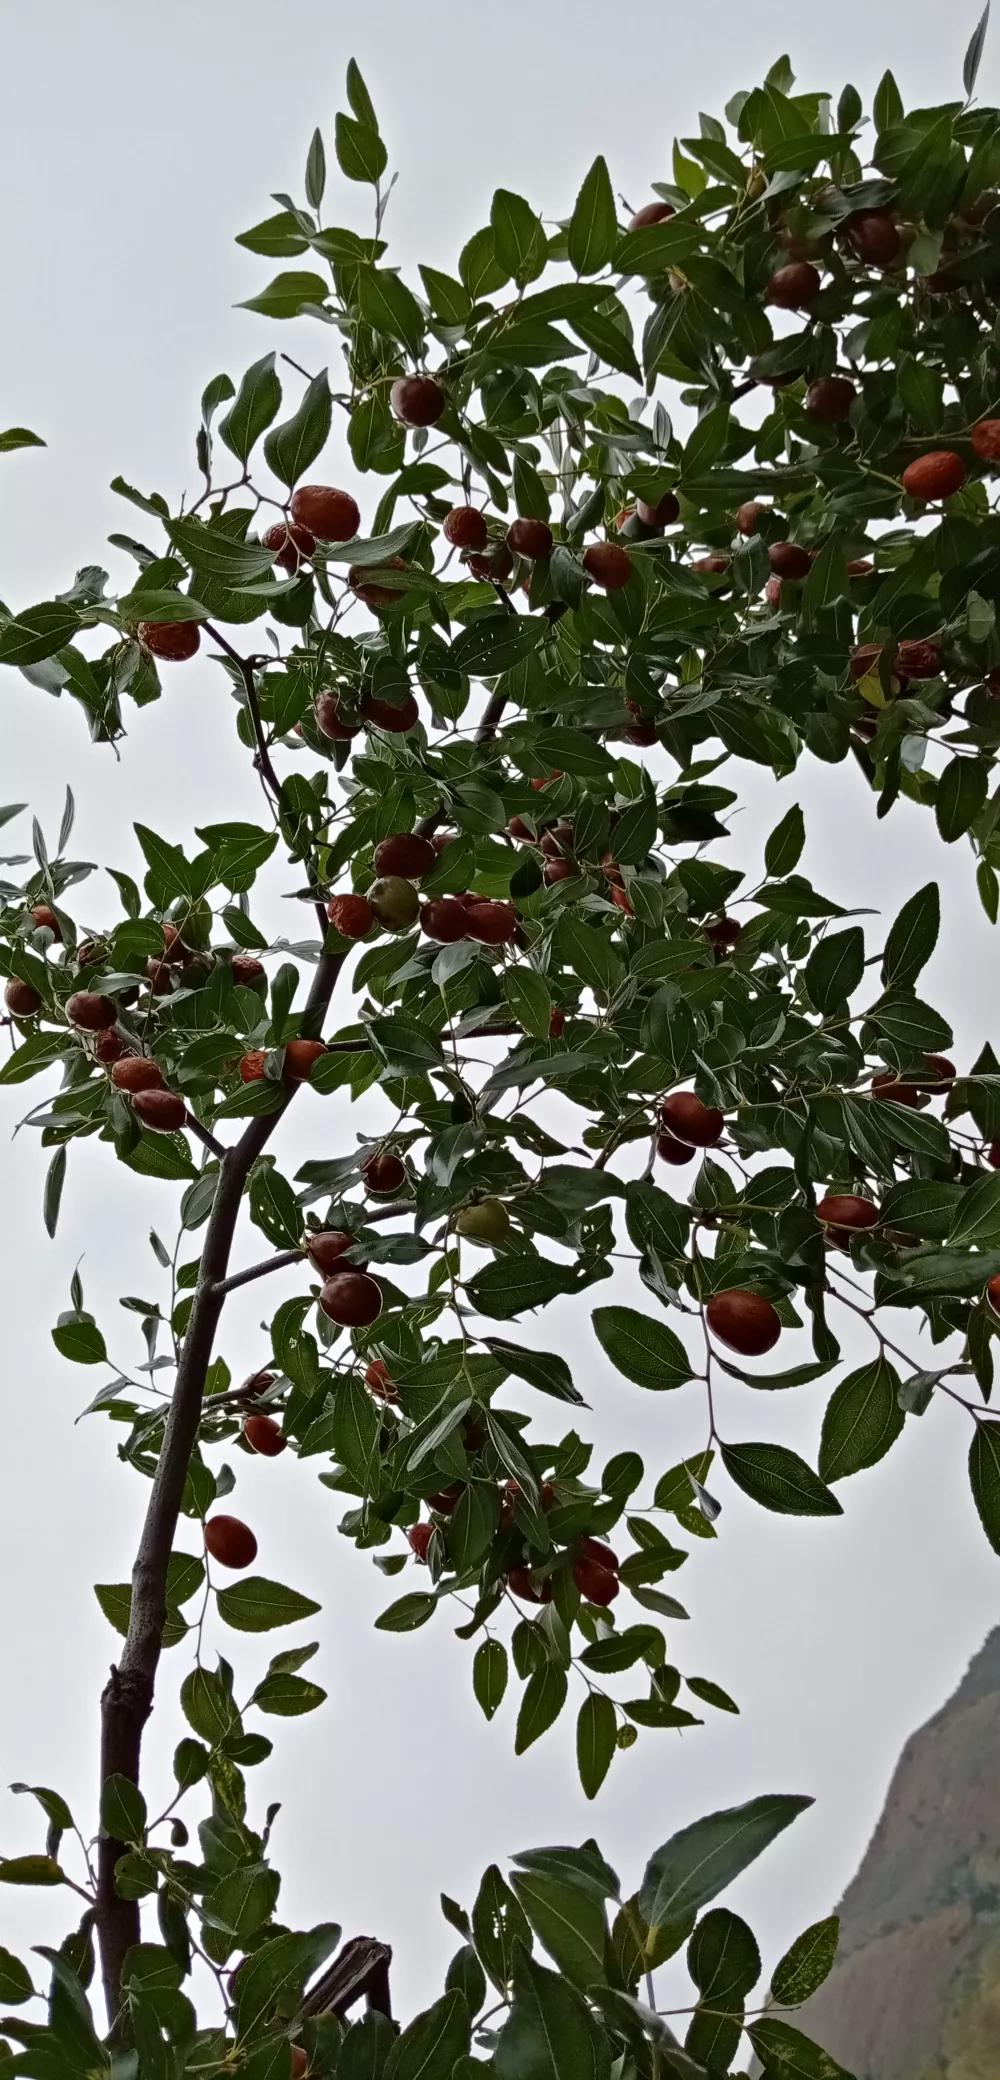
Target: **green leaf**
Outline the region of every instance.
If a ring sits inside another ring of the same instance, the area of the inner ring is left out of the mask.
[[[257,441],[273,420],[281,402],[281,386],[275,371],[275,356],[273,352],[264,356],[249,369],[241,381],[234,405],[219,425],[220,438],[242,464],[247,461]]]
[[[869,1365],[847,1375],[835,1389],[824,1415],[818,1467],[823,1481],[836,1481],[876,1463],[884,1457],[903,1429],[905,1418],[898,1401],[899,1376],[881,1353]]]
[[[940,897],[937,883],[931,881],[904,904],[890,929],[886,942],[882,966],[882,982],[885,987],[907,988],[912,986],[934,949],[940,929]]]
[[[945,769],[938,784],[935,802],[935,814],[939,833],[944,843],[953,843],[967,831],[985,803],[989,784],[989,766],[985,760],[955,755]]]
[[[611,182],[605,158],[599,154],[585,177],[575,202],[567,236],[567,253],[570,264],[578,275],[592,275],[603,269],[612,259],[618,239],[617,218]]]
[[[640,1893],[640,1906],[644,1919],[654,1928],[708,1903],[742,1873],[798,1815],[812,1805],[812,1798],[781,1794],[758,1798],[740,1806],[719,1811],[679,1831],[654,1853],[646,1868]]]
[[[494,1637],[482,1641],[476,1651],[473,1662],[473,1689],[476,1700],[488,1721],[492,1719],[502,1702],[508,1683],[508,1656],[503,1643]]]
[[[373,1046],[382,1057],[387,1075],[403,1078],[422,1074],[428,1068],[441,1068],[443,1064],[440,1043],[416,1025],[402,1018],[373,1018],[368,1024],[368,1034]]]
[[[331,290],[322,277],[309,272],[289,271],[280,274],[257,296],[237,306],[277,320],[292,320],[309,306],[322,307]]]
[[[307,202],[311,208],[318,210],[322,201],[326,182],[326,162],[325,151],[321,132],[317,128],[313,134],[308,152],[305,173],[305,192]]]
[[[1000,1554],[1000,1424],[980,1418],[976,1424],[969,1459],[969,1474],[973,1497],[983,1528],[994,1550]]]
[[[424,333],[424,316],[416,299],[398,275],[389,270],[369,266],[358,271],[358,301],[363,320],[376,331],[399,341],[414,353],[420,352]]]
[[[659,1320],[627,1307],[604,1307],[594,1311],[592,1319],[595,1332],[606,1354],[624,1376],[644,1388],[660,1391],[677,1387],[693,1376],[691,1363],[678,1337]]]
[[[569,1368],[565,1360],[555,1354],[530,1350],[498,1338],[485,1338],[486,1346],[509,1370],[541,1391],[563,1401],[584,1405],[584,1398],[574,1386]]]
[[[967,97],[971,99],[973,94],[985,43],[990,13],[990,0],[988,0],[967,49],[963,64],[963,83]]]
[[[617,1716],[611,1699],[602,1692],[590,1691],[581,1705],[577,1720],[576,1739],[577,1764],[581,1785],[586,1797],[591,1800],[596,1796],[608,1772],[615,1752],[617,1732]]]
[[[611,2060],[608,2039],[581,1994],[561,1977],[536,1963],[530,1956],[520,1951],[515,1958],[513,1975],[514,1995],[509,2012],[501,2030],[493,2061],[498,2080],[610,2080]]]
[[[253,1702],[262,1712],[277,1716],[297,1716],[316,1709],[325,1701],[327,1693],[318,1685],[293,1673],[277,1672],[268,1675],[254,1693]]]
[[[541,220],[523,197],[508,190],[498,189],[493,197],[490,218],[497,258],[513,279],[523,286],[542,272],[546,255],[546,239]]]
[[[686,1677],[686,1687],[700,1700],[718,1709],[738,1715],[740,1708],[724,1689],[709,1679]]]
[[[284,1585],[259,1576],[250,1576],[218,1592],[217,1603],[220,1617],[234,1629],[249,1632],[264,1632],[280,1626],[297,1622],[316,1613],[320,1607],[316,1602]]]
[[[325,369],[308,384],[295,415],[269,432],[264,443],[264,453],[268,468],[289,488],[293,487],[324,448],[330,431],[332,404],[327,374]]]
[[[429,1592],[413,1592],[402,1597],[384,1611],[375,1621],[376,1629],[392,1632],[409,1632],[425,1624],[433,1615],[437,1607],[437,1598]]]
[[[563,1974],[582,1989],[603,1978],[605,1946],[608,1934],[602,1900],[593,1891],[549,1872],[532,1869],[513,1872],[510,1881],[514,1892],[537,1936]]]
[[[469,1300],[478,1312],[497,1319],[508,1319],[546,1304],[557,1296],[571,1290],[574,1283],[572,1271],[539,1257],[525,1254],[497,1259],[476,1272],[466,1289]]]
[[[52,1338],[61,1355],[73,1362],[84,1364],[102,1363],[108,1361],[104,1336],[92,1316],[82,1313],[68,1312],[61,1315],[57,1325],[52,1331]]]
[[[551,995],[545,978],[534,969],[523,965],[517,965],[507,969],[504,979],[504,993],[512,1015],[530,1036],[543,1040],[548,1038],[552,1007]]]
[[[1000,1243],[1000,1174],[987,1172],[978,1176],[973,1184],[964,1190],[959,1201],[948,1239],[949,1245],[955,1248],[966,1248],[973,1244]]]
[[[387,165],[387,152],[377,130],[371,123],[338,113],[335,122],[335,152],[341,170],[349,180],[376,185]]]
[[[39,663],[52,656],[70,642],[80,625],[80,617],[72,606],[57,602],[41,604],[25,610],[7,620],[0,629],[0,663],[21,668]]]
[[[66,1145],[56,1148],[47,1170],[43,1191],[43,1224],[50,1239],[55,1235],[66,1172],[67,1158]]]
[[[415,2017],[395,2040],[384,2069],[384,2080],[432,2080],[432,2076],[449,2076],[456,2061],[469,2050],[471,2029],[468,2005],[462,1993],[452,1988],[428,2009]]]
[[[57,1862],[48,1855],[27,1855],[0,1859],[0,1883],[30,1886],[52,1886],[64,1883],[64,1875]]]
[[[302,1215],[292,1186],[271,1163],[258,1164],[251,1177],[250,1192],[251,1218],[277,1249],[297,1246],[302,1230]]]
[[[852,927],[842,932],[829,934],[816,945],[806,964],[805,979],[811,1001],[819,1012],[826,1013],[840,1009],[858,986],[864,973],[865,953],[864,933],[860,927]]]
[[[823,1482],[796,1453],[787,1448],[769,1443],[751,1444],[720,1446],[723,1463],[732,1479],[753,1500],[774,1512],[801,1515],[825,1516],[842,1513],[841,1505]]]
[[[136,1784],[122,1774],[112,1774],[102,1784],[100,1809],[101,1827],[104,1834],[119,1842],[140,1845],[144,1840],[147,1816],[146,1802]]]
[[[184,518],[166,522],[167,532],[174,546],[199,573],[223,580],[226,585],[235,588],[270,575],[272,564],[272,552],[258,544],[245,542],[228,533],[193,518]]]
[[[811,1925],[793,1942],[776,1967],[772,1976],[770,1990],[772,1999],[782,2006],[798,2006],[812,1995],[827,1977],[835,1961],[839,1942],[840,1923],[837,1915],[833,1915]]]
[[[271,258],[298,256],[308,249],[308,241],[299,224],[298,218],[290,211],[284,210],[273,215],[236,237],[235,242],[252,252]],[[231,387],[223,394],[232,395]]]
[[[521,1755],[552,1725],[562,1709],[567,1693],[567,1679],[564,1669],[548,1660],[528,1678],[518,1714],[515,1738],[515,1754]]]
[[[764,855],[766,871],[768,875],[780,878],[792,871],[797,864],[805,844],[805,825],[801,809],[796,803],[786,814],[775,827],[766,841]]]
[[[34,1990],[30,1975],[21,1961],[6,1949],[0,1949],[0,2001],[5,2007],[21,2005],[32,1997]]]
[[[500,1992],[504,1992],[510,1983],[518,1946],[531,1949],[531,1932],[523,1912],[495,1864],[485,1872],[472,1911],[472,1930],[476,1951],[487,1973]]]
[[[45,441],[30,430],[20,427],[11,427],[0,432],[0,452],[9,452],[31,446],[46,446]]]
[[[779,2080],[855,2080],[853,2076],[826,2052],[792,2026],[777,2019],[765,2018],[747,2025],[747,2033],[767,2075]]]

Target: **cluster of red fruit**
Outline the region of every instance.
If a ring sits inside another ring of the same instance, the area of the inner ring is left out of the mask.
[[[372,857],[376,876],[365,896],[349,893],[333,896],[328,905],[328,917],[342,936],[350,940],[364,939],[375,926],[401,933],[419,922],[422,932],[439,943],[454,943],[467,938],[492,947],[512,943],[518,932],[517,914],[510,903],[485,898],[469,892],[432,899],[421,907],[415,883],[430,871],[442,849],[453,839],[447,832],[432,841],[415,833],[399,833],[381,840]]]
[[[582,1597],[590,1603],[606,1607],[618,1597],[620,1561],[612,1549],[597,1539],[585,1537],[576,1540],[569,1551],[573,1579]],[[441,1527],[438,1520],[452,1516],[465,1492],[465,1483],[457,1482],[427,1499],[433,1518],[419,1521],[407,1531],[407,1539],[418,1560],[426,1564],[430,1548]],[[541,1605],[552,1600],[553,1588],[551,1573],[540,1576],[527,1564],[518,1564],[505,1569],[504,1578],[508,1589],[521,1600]],[[506,1534],[514,1523],[516,1504],[523,1490],[515,1479],[507,1482],[501,1496],[500,1531]],[[547,1481],[540,1485],[539,1498],[541,1509],[548,1513],[556,1499],[555,1488]]]

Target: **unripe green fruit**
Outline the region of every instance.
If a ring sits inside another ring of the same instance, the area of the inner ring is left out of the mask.
[[[396,932],[406,931],[416,922],[419,909],[418,894],[413,884],[396,874],[378,878],[370,887],[367,899],[379,922],[388,930]]]
[[[464,1238],[492,1246],[504,1240],[510,1232],[510,1219],[506,1206],[497,1198],[488,1198],[461,1208],[454,1221],[455,1231]]]

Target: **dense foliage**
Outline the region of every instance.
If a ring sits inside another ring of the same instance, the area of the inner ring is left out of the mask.
[[[287,196],[239,242],[282,269],[247,306],[270,321],[310,314],[328,327],[337,373],[295,374],[275,351],[205,389],[190,503],[115,483],[143,530],[110,538],[134,572],[117,589],[92,565],[57,599],[4,615],[0,661],[81,704],[96,743],[109,744],[200,647],[212,653],[267,801],[262,823],[220,822],[179,840],[137,823],[143,881],[115,869],[121,922],[88,929],[71,819],[0,887],[0,956],[12,1042],[0,1085],[45,1075],[50,1092],[29,1116],[50,1151],[43,1220],[53,1234],[71,1142],[88,1135],[152,1184],[182,1187],[177,1244],[150,1237],[159,1298],[125,1297],[140,1341],[134,1377],[116,1373],[78,1277],[52,1336],[66,1359],[99,1369],[95,1400],[151,1494],[133,1579],[95,1592],[124,1645],[104,1697],[100,1834],[43,1788],[44,1852],[0,1862],[0,1881],[82,1890],[83,1922],[54,1953],[45,2021],[29,2017],[33,1972],[3,1952],[2,2075],[294,2073],[434,2080],[492,2063],[503,2080],[631,2080],[747,2070],[830,2078],[840,2070],[788,2018],[834,1961],[836,1921],[810,1928],[767,1981],[747,1924],[712,1900],[809,1801],[777,1794],[683,1829],[623,1886],[594,1843],[537,1850],[487,1874],[471,1908],[442,1902],[461,1940],[443,1995],[398,2034],[378,1943],[350,1947],[304,1997],[340,1932],[284,1926],[269,1830],[251,1817],[246,1774],[272,1751],[262,1725],[321,1707],[307,1643],[283,1649],[249,1698],[203,1617],[239,1633],[303,1624],[317,1606],[254,1570],[254,1532],[229,1508],[243,1451],[314,1459],[348,1538],[404,1584],[378,1623],[403,1632],[452,1614],[487,1718],[517,1678],[516,1752],[548,1731],[575,1690],[578,1771],[593,1798],[620,1750],[734,1704],[719,1682],[674,1666],[659,1621],[685,1615],[662,1585],[720,1525],[729,1482],[772,1512],[839,1515],[843,1481],[884,1456],[937,1394],[950,1395],[984,1532],[1000,1551],[1000,1432],[989,1410],[1000,1297],[1000,1063],[990,1047],[956,1067],[947,1018],[919,994],[940,921],[933,879],[889,922],[855,919],[798,871],[806,827],[796,807],[769,834],[755,885],[725,863],[736,759],[788,776],[803,756],[864,774],[883,817],[900,795],[923,806],[942,843],[970,840],[981,903],[995,922],[1000,898],[1000,522],[992,502],[1000,451],[1000,111],[971,105],[985,23],[966,57],[966,101],[907,114],[888,73],[867,119],[858,94],[797,94],[786,62],[675,148],[671,174],[627,223],[599,157],[563,223],[504,189],[449,274],[429,265],[409,284],[386,258],[387,150],[356,66],[334,137],[340,173],[374,191],[370,236],[323,223],[324,142],[312,140],[302,203]],[[627,1382],[704,1397],[704,1452],[650,1473],[630,1448],[595,1470],[570,1364],[515,1325],[559,1296],[592,1293],[595,1339]],[[717,1370],[767,1390],[830,1379],[815,1467],[768,1438],[767,1395],[724,1437],[712,1397]],[[235,1386],[217,1337],[227,1291],[298,1261],[303,1289],[274,1313],[268,1366]],[[182,1663],[176,1782],[140,1786],[140,1743],[164,1646]],[[304,1082],[329,1150],[288,1177],[270,1146]],[[684,2045],[657,2006],[651,1973],[685,1945],[693,1984]],[[259,876],[280,866],[306,920],[292,942],[264,929]],[[846,1310],[868,1325],[871,1361],[845,1372],[837,1338]],[[377,1140],[351,1130],[347,1106],[378,1086],[385,1104]],[[609,1281],[622,1254],[637,1264],[647,1304],[617,1305]],[[757,1362],[804,1325],[813,1355],[777,1372]],[[553,1091],[577,1110],[572,1146],[553,1134]],[[92,2017],[95,1950],[100,1956],[111,2034]],[[345,445],[366,498],[313,479],[342,473]],[[504,1398],[508,1381],[542,1396],[530,1421]],[[248,1223],[271,1253],[244,1267]],[[656,392],[679,391],[677,428]]]

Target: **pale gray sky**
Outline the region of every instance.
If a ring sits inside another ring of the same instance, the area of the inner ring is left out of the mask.
[[[232,245],[233,235],[268,213],[271,189],[295,188],[313,124],[331,131],[350,54],[365,73],[400,180],[388,216],[392,261],[450,266],[500,184],[517,188],[549,216],[564,214],[598,148],[633,205],[669,170],[669,146],[788,47],[789,9],[716,0],[711,13],[636,0],[620,18],[593,0],[430,12],[373,0],[354,24],[322,0],[279,9],[260,0],[174,0],[167,11],[122,0],[44,0],[34,10],[4,9],[5,201],[0,237],[6,320],[0,336],[0,422],[35,426],[49,449],[3,459],[0,595],[15,607],[49,596],[139,518],[106,490],[115,473],[176,500],[193,473],[193,432],[202,385],[223,367],[235,377],[273,343],[318,366],[329,344],[320,327],[273,328],[233,306],[260,288],[268,266]],[[827,1909],[857,1865],[904,1735],[950,1688],[1000,1610],[997,1566],[976,1525],[965,1481],[965,1419],[946,1403],[910,1428],[887,1462],[844,1488],[845,1521],[773,1520],[730,1491],[717,1544],[701,1544],[677,1584],[694,1621],[669,1636],[682,1668],[719,1679],[745,1707],[681,1738],[649,1735],[615,1766],[595,1809],[578,1792],[568,1717],[520,1762],[512,1758],[513,1699],[489,1728],[471,1699],[469,1646],[451,1639],[446,1616],[410,1639],[372,1633],[372,1617],[396,1592],[334,1531],[339,1504],[291,1461],[240,1463],[237,1507],[258,1528],[262,1569],[324,1600],[317,1664],[332,1703],[312,1720],[276,1723],[276,1762],[250,1777],[255,1808],[283,1799],[276,1843],[288,1919],[336,1918],[394,1942],[398,2001],[410,2008],[435,1990],[455,1940],[436,1911],[439,1888],[469,1902],[484,1864],[524,1845],[597,1833],[608,1856],[633,1879],[651,1847],[697,1813],[773,1788],[814,1792],[818,1807],[743,1883],[736,1898],[773,1948]],[[4,1143],[4,1448],[0,1460],[0,1569],[5,1584],[0,1782],[22,1778],[62,1788],[85,1827],[94,1822],[98,1694],[115,1647],[89,1585],[126,1576],[146,1488],[115,1461],[115,1433],[100,1419],[72,1426],[98,1379],[59,1360],[49,1334],[79,1256],[88,1297],[125,1364],[136,1355],[118,1293],[155,1291],[147,1227],[171,1232],[171,1189],[139,1182],[90,1145],[73,1149],[58,1241],[48,1244],[39,1219],[43,1156],[29,1132]],[[237,758],[228,698],[211,665],[168,673],[166,698],[137,718],[121,761],[90,747],[79,711],[5,673],[3,800],[27,799],[54,832],[67,779],[79,798],[76,855],[137,871],[133,817],[184,837],[197,823],[256,811],[253,778]],[[808,810],[807,869],[845,900],[893,909],[923,878],[942,872],[946,922],[926,993],[954,1017],[960,1062],[997,1030],[996,944],[977,909],[970,853],[940,850],[929,817],[900,806],[882,826],[853,769],[805,763],[783,787],[750,770],[732,856],[753,867],[764,835],[792,799]],[[910,103],[956,92],[974,8],[941,15],[927,0],[841,0],[837,9],[792,16],[799,79],[836,93],[848,71],[865,97],[890,62]],[[574,1353],[601,1454],[636,1442],[654,1474],[702,1441],[697,1389],[658,1399],[614,1377],[575,1308],[528,1333]],[[774,1402],[732,1384],[724,1421],[734,1436],[780,1436],[814,1458],[825,1382]],[[295,1275],[234,1305],[222,1345],[237,1377],[261,1356],[258,1303],[297,1289]],[[306,1095],[279,1145],[284,1167],[332,1151],[336,1115]],[[64,1924],[54,1899],[0,1897],[0,1940],[46,1940]],[[167,1795],[178,1663],[168,1656],[146,1764]],[[34,1810],[0,1797],[0,1854],[38,1845]],[[273,1644],[219,1634],[248,1691]],[[345,186],[328,220],[364,225],[365,192]],[[100,923],[107,900],[96,877],[73,900],[79,919]],[[979,81],[984,99],[1000,93],[1000,47],[993,39]],[[4,1132],[44,1088],[3,1093]],[[558,1410],[532,1398],[544,1434],[558,1434]],[[335,435],[327,478],[350,481]],[[235,1260],[262,1253],[249,1230]]]

